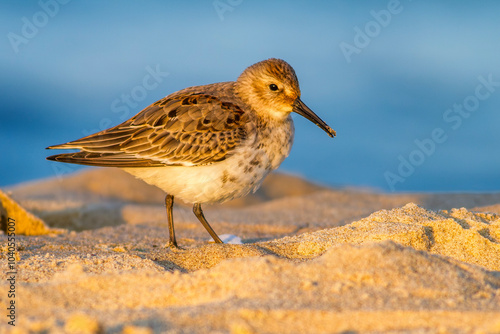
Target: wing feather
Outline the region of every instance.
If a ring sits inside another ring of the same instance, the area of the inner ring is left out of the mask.
[[[227,158],[242,142],[246,140],[251,129],[249,114],[244,112],[236,102],[231,102],[201,90],[201,92],[178,92],[158,101],[145,109],[129,120],[117,126],[83,138],[63,144],[47,147],[51,149],[78,149],[82,151],[75,153],[66,153],[47,157],[51,160],[90,165],[124,167],[141,167],[174,165],[193,166],[213,163]]]

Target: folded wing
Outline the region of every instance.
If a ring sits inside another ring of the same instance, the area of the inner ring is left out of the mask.
[[[68,143],[47,147],[51,149],[79,149],[80,152],[54,155],[46,158],[50,160],[87,165],[121,167],[146,167],[179,165],[184,166],[194,166],[208,164],[224,160],[246,139],[249,132],[248,125],[248,115],[234,103],[223,101],[219,98],[211,94],[191,92],[171,95],[149,106],[128,121],[114,127]]]

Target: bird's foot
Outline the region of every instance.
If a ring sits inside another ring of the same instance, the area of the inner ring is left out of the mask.
[[[170,248],[172,250],[182,250],[182,248],[178,246],[177,242],[174,242],[170,241],[166,244],[166,248]]]

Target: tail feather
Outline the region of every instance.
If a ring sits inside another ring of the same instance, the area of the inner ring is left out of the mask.
[[[104,153],[80,152],[74,153],[66,153],[49,156],[45,159],[53,161],[77,164],[93,166],[108,167],[160,167],[165,165],[156,161],[147,159],[139,159],[134,156]]]

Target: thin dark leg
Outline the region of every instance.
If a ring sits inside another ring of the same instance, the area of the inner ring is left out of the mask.
[[[171,248],[178,248],[178,246],[176,240],[174,227],[173,216],[173,210],[174,196],[170,195],[167,195],[165,199],[165,203],[167,212],[168,224],[170,237],[169,246]]]
[[[208,232],[212,237],[216,243],[223,243],[222,241],[215,232],[209,224],[204,216],[201,206],[201,204],[195,203],[193,206],[193,211],[196,216]]]

